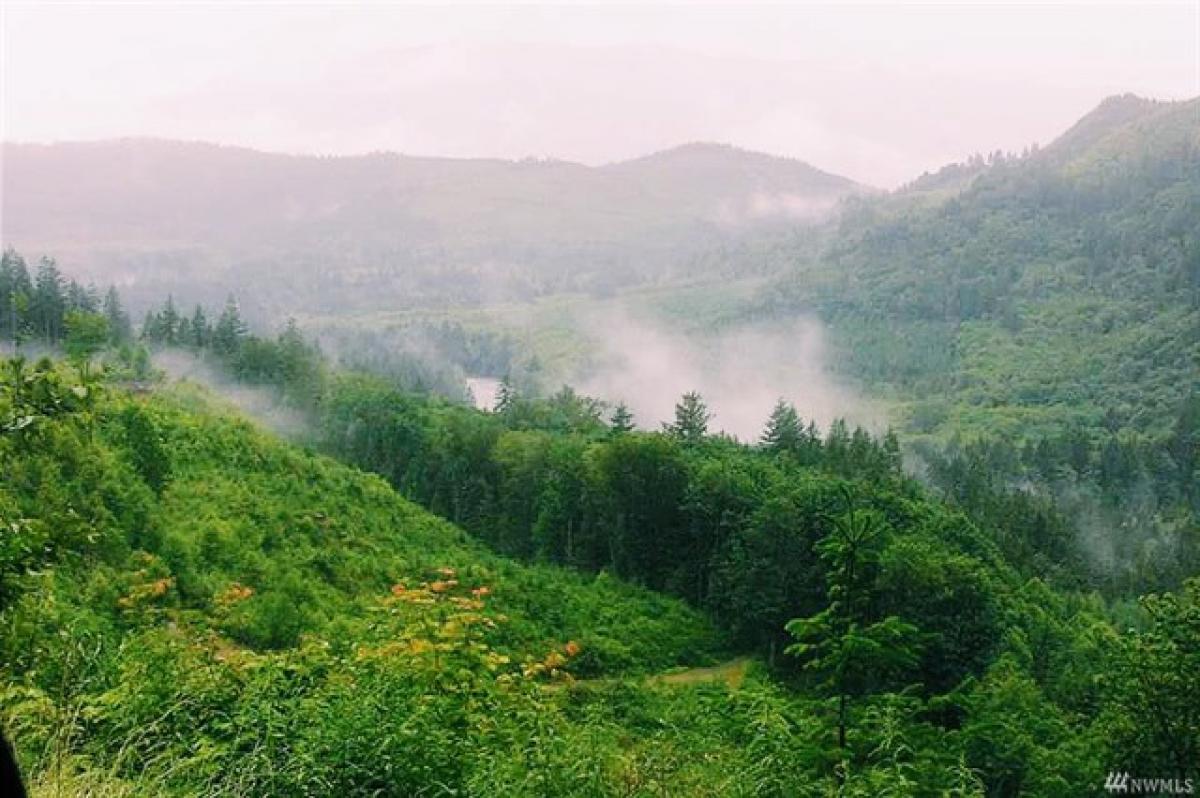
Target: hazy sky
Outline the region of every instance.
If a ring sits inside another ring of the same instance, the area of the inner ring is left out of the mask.
[[[376,150],[448,156],[556,157],[596,164],[631,157],[688,141],[713,140],[795,157],[866,182],[889,187],[971,153],[1047,142],[1106,95],[1128,91],[1172,100],[1200,95],[1200,0],[1162,4],[891,4],[691,5],[417,6],[394,3],[31,3],[0,0],[3,47],[2,138],[21,141],[75,140],[140,135],[207,140],[289,152],[354,153]]]

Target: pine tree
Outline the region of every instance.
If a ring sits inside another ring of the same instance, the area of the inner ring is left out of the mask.
[[[158,314],[152,311],[147,311],[140,329],[140,338],[141,340],[153,343],[160,341],[160,324]]]
[[[836,735],[839,749],[845,752],[851,699],[882,685],[891,673],[904,671],[917,665],[920,652],[920,634],[918,628],[893,615],[880,619],[873,612],[872,593],[884,544],[884,521],[878,512],[854,509],[852,498],[846,493],[847,513],[831,520],[831,530],[818,544],[818,550],[827,567],[827,607],[811,617],[789,621],[785,629],[798,641],[784,651],[805,661],[805,668],[818,674],[823,687],[836,697],[838,706]]]
[[[212,348],[221,355],[228,356],[236,353],[247,333],[247,328],[241,317],[238,304],[234,296],[230,295],[213,331],[212,340]]]
[[[693,391],[683,395],[681,401],[675,405],[675,420],[673,424],[664,425],[665,431],[674,436],[688,443],[695,443],[701,441],[707,433],[708,424],[712,417],[701,397],[698,393]]]
[[[886,466],[889,472],[896,474],[901,473],[903,461],[899,440],[894,430],[889,428],[883,439],[882,445]]]
[[[110,287],[103,301],[102,312],[108,322],[110,342],[116,346],[127,342],[132,338],[132,326],[128,315],[123,308],[115,285]]]
[[[180,314],[176,325],[175,334],[175,344],[182,346],[186,346],[190,344],[192,337],[190,319],[185,315]]]
[[[55,343],[62,339],[63,332],[63,318],[66,307],[63,280],[54,260],[44,257],[39,265],[30,305],[31,322],[36,332],[48,343]]]
[[[624,434],[632,431],[635,427],[634,419],[632,414],[627,405],[623,402],[619,402],[613,412],[610,424],[611,435],[615,436]]]
[[[197,304],[192,315],[190,324],[191,340],[185,343],[197,349],[204,349],[210,342],[212,331],[203,309],[199,304]]]
[[[180,317],[173,300],[173,296],[169,295],[159,317],[159,334],[162,341],[169,345],[175,345],[178,341],[178,330]]]
[[[505,374],[498,386],[495,401],[493,407],[493,412],[503,415],[509,413],[514,409],[517,399],[517,394],[510,374]]]
[[[793,406],[781,398],[777,402],[769,418],[761,439],[762,446],[767,449],[774,452],[798,452],[804,441],[804,430],[799,416]]]
[[[0,257],[0,337],[15,341],[18,337],[18,330],[22,321],[17,309],[17,297],[22,288],[18,283],[22,270],[28,283],[28,274],[25,270],[24,261],[15,250],[7,248]]]

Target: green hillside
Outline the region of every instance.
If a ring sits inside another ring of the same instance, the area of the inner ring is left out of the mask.
[[[562,538],[541,536],[552,513],[618,514],[605,530],[617,572],[689,596],[703,535],[725,535],[707,592],[693,597],[726,632],[683,603],[607,575],[507,560],[397,495],[385,482],[274,438],[193,388],[130,392],[52,365],[6,361],[0,388],[0,514],[6,531],[0,562],[0,722],[15,741],[36,795],[829,795],[1088,794],[1113,764],[1148,763],[1167,772],[1175,750],[1190,751],[1195,713],[1180,685],[1195,677],[1195,588],[1144,602],[1137,632],[1118,636],[1097,599],[1054,591],[1003,560],[1032,529],[982,530],[896,475],[865,438],[797,439],[784,418],[767,450],[659,434],[554,431],[568,405],[517,403],[500,416],[399,394],[354,378],[331,386],[328,430],[342,437],[342,456],[425,477],[429,503],[466,516],[477,534],[504,550],[542,539],[543,561],[562,559]],[[619,492],[593,509],[573,503],[565,470],[587,462]],[[734,656],[758,651],[787,620],[795,646],[770,663]],[[510,429],[480,452],[480,431]],[[1161,728],[1126,722],[1143,714],[1163,720]],[[832,510],[856,492],[859,509]],[[558,488],[511,494],[502,486]]]
[[[686,664],[709,664],[722,654],[719,637],[705,620],[679,603],[606,577],[585,577],[550,567],[522,566],[489,554],[457,529],[399,498],[382,481],[281,443],[192,392],[140,397],[79,398],[51,374],[46,392],[65,390],[52,416],[40,415],[31,425],[38,439],[0,437],[6,480],[0,488],[0,512],[11,531],[3,555],[3,683],[0,708],[41,793],[95,789],[102,794],[368,794],[382,785],[398,796],[485,784],[538,793],[537,779],[577,779],[582,784],[649,777],[662,765],[634,739],[605,753],[594,738],[611,718],[573,732],[575,713],[596,713],[610,700],[608,687],[590,688],[581,695],[546,689],[579,678],[626,677],[622,701],[639,704],[640,675]],[[719,743],[712,751],[734,769],[753,764]],[[664,690],[646,687],[647,702]]]
[[[1141,433],[1164,434],[1200,378],[1200,161],[1200,101],[1159,103],[1128,96],[1111,98],[1049,146],[1018,157],[997,156],[966,168],[967,178],[925,179],[887,198],[865,200],[844,219],[826,254],[776,283],[766,302],[778,310],[817,309],[833,326],[844,356],[841,367],[871,389],[895,398],[912,433],[987,433],[1013,438],[1038,438],[1080,425],[1092,431],[1127,429]]]

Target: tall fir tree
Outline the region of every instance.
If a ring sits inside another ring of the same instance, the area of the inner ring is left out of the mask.
[[[502,415],[506,415],[512,412],[515,408],[517,400],[517,394],[512,379],[511,375],[506,373],[499,383],[493,407],[493,412]]]
[[[830,520],[830,531],[816,546],[827,567],[827,606],[815,615],[790,621],[785,628],[796,640],[785,652],[803,660],[805,669],[817,673],[821,685],[837,701],[836,740],[843,759],[838,772],[839,782],[844,776],[851,699],[891,685],[889,679],[914,667],[919,661],[921,635],[918,628],[895,616],[879,617],[875,612],[872,595],[885,542],[885,521],[876,511],[854,509],[852,498],[846,493],[847,513]]]
[[[219,354],[226,356],[234,355],[239,349],[243,340],[248,333],[247,327],[241,316],[239,306],[235,297],[230,295],[213,331],[212,338],[212,348]]]
[[[178,341],[180,315],[177,310],[172,295],[168,295],[165,305],[159,315],[159,336],[161,341],[168,345],[175,345]]]
[[[675,407],[675,419],[673,423],[664,425],[665,430],[670,434],[687,443],[695,443],[701,441],[708,432],[708,425],[712,417],[699,393],[693,391],[684,394],[679,403]]]
[[[63,319],[66,307],[63,278],[54,260],[44,257],[38,267],[29,310],[32,325],[36,334],[48,343],[57,343],[63,336]]]
[[[795,453],[799,451],[804,442],[805,434],[801,419],[793,406],[780,397],[773,409],[761,438],[763,447],[773,452],[788,452]]]
[[[132,326],[128,315],[122,305],[119,294],[115,286],[110,286],[104,298],[102,306],[102,312],[108,323],[110,342],[116,346],[127,342],[132,338]]]
[[[197,304],[192,315],[190,325],[191,340],[184,343],[198,350],[202,350],[209,345],[212,334],[212,330],[202,307]]]

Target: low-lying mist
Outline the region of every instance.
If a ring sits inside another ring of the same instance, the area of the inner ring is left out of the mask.
[[[582,329],[595,340],[597,352],[592,368],[576,380],[579,391],[612,402],[626,402],[641,428],[654,429],[673,418],[675,404],[686,391],[699,391],[713,416],[710,431],[723,431],[744,441],[757,440],[776,401],[782,398],[794,404],[801,416],[824,429],[837,417],[878,431],[884,422],[883,415],[830,374],[824,327],[814,318],[743,326],[721,334],[689,335],[623,311],[597,314],[582,321]]]
[[[153,365],[167,374],[168,378],[174,381],[184,380],[200,384],[236,407],[243,413],[279,435],[294,440],[303,439],[310,431],[309,425],[301,411],[287,405],[279,391],[272,388],[249,386],[236,380],[194,354],[176,349],[156,351],[153,356]]]

